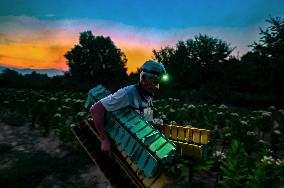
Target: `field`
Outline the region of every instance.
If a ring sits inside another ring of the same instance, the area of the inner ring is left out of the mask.
[[[192,164],[188,161],[178,164],[177,168],[184,169],[191,165],[195,183],[202,185],[202,179],[197,179],[204,173],[211,174],[216,180],[212,186],[221,187],[284,187],[284,134],[284,110],[271,106],[264,109],[249,109],[230,107],[225,105],[189,104],[183,103],[182,99],[168,98],[154,100],[154,111],[155,123],[198,127],[211,130],[209,149],[209,156],[205,159],[200,160],[198,164]],[[16,147],[11,140],[7,143],[0,143],[0,187],[11,187],[11,182],[18,182],[15,187],[23,187],[23,185],[30,185],[35,188],[53,170],[58,171],[56,178],[65,179],[69,183],[67,187],[75,187],[80,184],[67,179],[66,172],[73,173],[76,177],[76,169],[80,169],[85,165],[91,165],[86,156],[82,153],[70,130],[70,125],[91,117],[83,108],[87,93],[60,91],[55,92],[42,90],[14,89],[0,89],[0,113],[1,131],[7,125],[20,129],[36,131],[44,138],[58,139],[64,147],[69,147],[68,151],[74,152],[69,161],[62,158],[51,157],[43,150],[26,154],[21,152],[22,158],[14,158],[9,151]],[[81,162],[74,167],[72,160]],[[186,178],[179,177],[178,181],[185,181]],[[12,164],[6,165],[7,159]],[[39,165],[33,166],[35,160]],[[47,162],[50,168],[45,167]],[[31,183],[30,178],[35,178]],[[38,176],[34,176],[35,172]]]

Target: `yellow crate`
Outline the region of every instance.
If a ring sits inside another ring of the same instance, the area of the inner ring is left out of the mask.
[[[195,143],[200,143],[200,130],[196,128],[191,128],[191,129],[193,133],[193,135],[192,133],[193,137],[192,141]]]
[[[194,145],[192,144],[187,144],[184,146],[185,150],[183,153],[183,155],[190,156],[192,156],[194,151],[193,147],[194,149]]]
[[[182,126],[176,126],[177,128],[178,136],[178,140],[181,141],[185,141],[185,131],[186,129]]]
[[[210,135],[210,131],[205,129],[200,129],[201,139],[201,144],[208,144],[209,143]]]
[[[181,156],[181,147],[180,142],[176,141],[173,141],[176,147],[176,154],[180,154]]]
[[[182,155],[187,155],[187,147],[188,143],[182,143],[181,146],[181,150],[182,154],[181,152]]]
[[[194,155],[192,156],[201,157],[202,155],[202,146],[194,145],[193,146],[194,150],[193,148],[194,152],[193,151]]]
[[[164,125],[164,133],[167,138],[171,138],[171,125]]]
[[[175,125],[171,126],[171,139],[176,140],[178,140],[178,130],[177,126],[173,126]]]
[[[167,125],[163,125],[164,135],[168,138],[173,140],[176,146],[176,153],[185,156],[202,157],[204,148],[203,145],[205,145],[209,143],[210,137],[210,130],[204,129],[195,128],[190,126],[185,126]]]
[[[184,128],[185,130],[185,140],[188,142],[192,142],[192,136],[193,138],[192,132],[192,128],[190,127],[186,127]]]

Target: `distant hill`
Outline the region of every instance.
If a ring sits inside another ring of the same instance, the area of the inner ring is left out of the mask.
[[[31,74],[34,71],[39,74],[46,74],[50,77],[52,77],[58,75],[63,75],[65,71],[58,69],[33,69],[27,68],[23,69],[11,67],[8,67],[0,66],[0,74],[2,73],[4,69],[8,68],[12,70],[14,70],[23,75],[27,74]]]

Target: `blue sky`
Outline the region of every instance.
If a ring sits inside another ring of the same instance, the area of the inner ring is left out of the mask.
[[[11,0],[1,2],[0,15],[5,16],[11,15],[14,16],[33,16],[44,19],[72,19],[83,18],[104,20],[108,20],[134,26],[150,28],[166,29],[202,26],[210,26],[241,27],[259,23],[270,16],[280,16],[284,14],[284,1],[280,0],[218,0],[214,1],[210,0],[202,0],[198,1],[188,0],[155,0],[100,0],[51,0],[47,1],[33,0]]]
[[[103,35],[110,36],[118,47],[125,51],[129,58],[129,65],[133,70],[141,64],[145,59],[150,58],[152,49],[156,49],[168,45],[174,46],[178,40],[185,40],[191,38],[200,33],[209,35],[226,41],[233,47],[237,47],[234,53],[243,54],[249,50],[248,45],[255,41],[259,40],[259,27],[266,27],[265,19],[277,16],[284,16],[284,0],[229,0],[201,1],[185,0],[158,0],[154,1],[146,0],[103,0],[99,1],[95,0],[51,0],[47,1],[33,0],[9,0],[0,2],[0,45],[7,45],[7,41],[14,45],[23,45],[32,42],[34,47],[39,49],[42,53],[48,55],[48,53],[41,50],[51,50],[43,44],[51,44],[53,49],[62,47],[59,56],[54,57],[53,64],[49,66],[58,67],[63,67],[64,59],[60,58],[66,49],[76,43],[78,38],[78,33],[87,30],[91,30],[96,35]],[[1,58],[8,55],[0,52],[0,65],[5,65],[16,57]],[[35,64],[29,67],[40,67],[40,63],[37,58]],[[23,67],[28,66],[23,60],[16,63],[23,65]],[[0,46],[0,50],[5,48],[5,46]],[[17,58],[21,59],[21,53]],[[137,55],[142,57],[138,60]]]

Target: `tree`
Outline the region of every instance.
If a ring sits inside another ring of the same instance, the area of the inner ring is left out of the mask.
[[[216,83],[222,79],[221,69],[223,65],[227,60],[229,58],[233,48],[231,48],[229,44],[219,39],[200,34],[200,35],[194,37],[194,39],[189,39],[185,41],[179,41],[174,48],[172,47],[165,47],[158,51],[153,49],[154,58],[164,64],[168,72],[172,78],[172,87],[176,89],[180,90],[180,92],[185,91],[188,95],[188,91],[198,90],[204,85],[211,83]]]
[[[76,80],[82,82],[88,83],[92,85],[103,84],[112,88],[120,86],[123,82],[127,80],[126,65],[127,61],[126,57],[122,51],[115,46],[110,37],[94,36],[91,31],[86,31],[81,33],[80,32],[79,44],[77,44],[69,51],[65,54],[65,58],[68,60],[68,64],[72,77]]]
[[[284,90],[283,86],[284,82],[284,77],[283,73],[284,67],[284,18],[278,17],[266,20],[270,25],[265,29],[260,28],[260,33],[261,37],[259,42],[255,42],[250,46],[254,49],[243,57],[242,60],[243,62],[252,64],[255,71],[251,73],[255,79],[250,81],[254,84],[253,88],[258,92],[264,93],[267,95],[273,96],[276,98],[284,95]]]
[[[260,35],[262,35],[259,43],[255,42],[253,43],[255,44],[251,45],[253,47],[253,51],[257,53],[261,56],[264,57],[271,58],[275,61],[279,62],[280,63],[284,63],[284,18],[278,17],[274,18],[271,18],[265,21],[272,25],[267,28],[264,31],[261,27],[260,30]]]
[[[20,87],[20,85],[22,82],[22,80],[23,76],[17,72],[17,71],[6,68],[6,70],[5,68],[1,74],[0,73],[1,85],[3,87]]]

